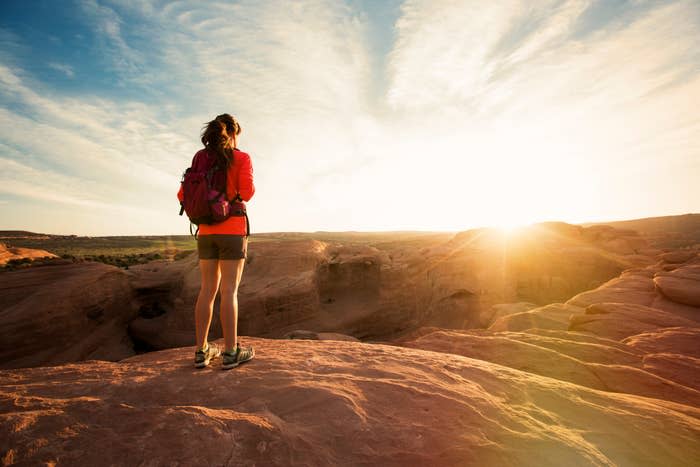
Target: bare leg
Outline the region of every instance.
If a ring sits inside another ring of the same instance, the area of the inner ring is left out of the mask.
[[[237,293],[245,263],[245,258],[238,260],[220,260],[221,280],[220,294],[221,292],[220,314],[225,344],[225,350],[230,351],[235,349],[237,342],[237,328],[238,308]]]
[[[219,285],[220,277],[219,260],[215,259],[199,260],[201,275],[201,286],[195,308],[196,344],[198,349],[202,349],[206,344],[213,313],[213,305]]]

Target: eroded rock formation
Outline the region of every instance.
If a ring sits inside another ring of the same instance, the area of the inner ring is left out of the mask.
[[[560,223],[548,223],[535,226],[511,237],[493,229],[480,229],[456,234],[390,234],[346,237],[340,240],[319,240],[308,237],[253,241],[239,294],[241,332],[252,335],[280,337],[296,329],[306,329],[347,334],[363,339],[385,339],[422,326],[435,326],[460,329],[485,327],[504,316],[558,300],[563,300],[606,281],[633,265],[653,263],[656,259],[640,253],[647,243],[633,232],[599,227],[586,228]],[[160,303],[161,315],[141,317],[130,326],[133,337],[153,348],[164,348],[190,344],[193,325],[192,311],[199,288],[199,276],[194,256],[177,264],[167,265],[146,279],[146,283],[176,284]],[[221,336],[216,317],[211,335]]]
[[[118,268],[100,263],[78,263],[38,267],[5,272],[0,275],[0,368],[12,368],[62,363],[90,359],[118,360],[136,354],[127,332],[128,323],[136,317],[128,274]]]
[[[505,465],[532,466],[591,465],[687,465],[700,457],[700,409],[690,404],[695,401],[692,391],[668,393],[677,401],[614,392],[620,388],[602,389],[592,374],[588,386],[451,353],[356,342],[243,339],[257,348],[257,359],[226,373],[216,363],[203,371],[191,367],[192,348],[174,349],[133,357],[120,363],[94,361],[53,367],[3,371],[0,383],[0,453],[5,463],[101,465],[106,462],[121,465],[159,464],[210,465]],[[620,383],[632,373],[605,376],[605,381]],[[550,342],[549,347],[564,350],[568,346]],[[543,358],[535,353],[525,353],[522,358]],[[595,347],[589,358],[597,361]]]
[[[250,258],[241,292],[242,323],[250,330],[288,339],[240,338],[256,347],[257,358],[233,370],[222,372],[218,360],[202,371],[192,368],[192,346],[128,357],[117,363],[96,361],[0,371],[0,456],[5,464],[112,464],[317,465],[507,465],[530,466],[591,465],[696,465],[700,457],[700,307],[695,304],[699,260],[697,248],[685,248],[681,254],[645,246],[634,234],[603,228],[582,229],[557,223],[511,247],[505,261],[498,238],[479,232],[371,243],[300,239],[259,242]],[[179,262],[153,262],[126,272],[99,264],[34,268],[3,274],[0,317],[11,346],[3,346],[5,360],[22,367],[92,358],[122,358],[132,354],[134,342],[143,349],[189,344],[193,336],[192,307],[200,284],[195,256]],[[573,290],[558,303],[539,304],[540,297],[558,296]],[[384,338],[384,342],[357,342],[356,336]],[[52,336],[60,337],[49,351],[41,351]],[[535,255],[543,264],[527,263]]]

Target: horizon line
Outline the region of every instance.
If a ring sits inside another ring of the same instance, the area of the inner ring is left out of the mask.
[[[272,231],[256,232],[250,235],[299,234],[365,234],[398,233],[434,234],[441,233],[456,233],[482,229],[502,229],[503,227],[495,225],[483,225],[462,229],[430,230],[417,229],[395,230],[324,230],[305,231],[303,230],[295,231]],[[557,223],[580,226],[584,227],[589,226],[613,223],[641,221],[674,217],[696,216],[700,216],[700,211],[698,212],[690,212],[679,214],[674,214],[636,218],[577,222],[569,222],[558,220],[548,220],[522,224],[514,227],[515,229],[519,228],[532,226],[540,224]],[[54,233],[38,232],[22,229],[0,229],[0,235],[13,232],[17,233],[24,232],[35,235],[39,235],[69,237],[73,236],[82,238],[89,237],[160,237],[191,236],[191,234],[185,233],[138,234],[124,235],[84,235],[73,233]]]

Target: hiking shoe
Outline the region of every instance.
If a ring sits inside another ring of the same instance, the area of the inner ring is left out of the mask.
[[[242,363],[246,362],[250,360],[254,357],[255,353],[252,347],[247,347],[241,348],[238,343],[235,351],[230,352],[226,351],[222,353],[223,359],[222,369],[227,370],[235,367]]]
[[[221,354],[221,351],[216,344],[208,343],[207,348],[203,350],[197,350],[195,353],[195,368],[203,368],[209,365],[210,361],[215,358]]]

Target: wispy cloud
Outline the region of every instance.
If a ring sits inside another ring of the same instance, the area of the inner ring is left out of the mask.
[[[22,39],[16,32],[0,30],[0,41],[13,46],[0,53],[0,158],[11,174],[0,180],[2,191],[29,200],[79,206],[91,212],[114,211],[124,217],[83,227],[89,233],[130,233],[185,230],[173,197],[181,173],[198,147],[198,132],[204,122],[221,112],[236,113],[244,127],[242,147],[252,152],[259,188],[252,208],[257,230],[459,228],[495,222],[503,215],[574,220],[697,210],[700,143],[700,116],[694,108],[700,97],[700,5],[694,1],[609,3],[602,0],[471,1],[406,0],[395,22],[384,25],[394,32],[387,57],[379,57],[369,34],[372,12],[359,9],[355,3],[328,1],[148,2],[81,0],[80,5],[85,23],[95,34],[94,53],[122,89],[130,90],[129,99],[93,90],[89,93],[63,92],[18,64]],[[72,79],[82,68],[68,60],[57,59],[48,66]],[[690,186],[687,196],[677,196],[676,186]]]
[[[698,176],[698,150],[700,114],[690,111],[689,102],[700,101],[700,58],[695,45],[700,39],[700,4],[683,0],[647,9],[631,21],[606,24],[599,29],[590,27],[583,38],[578,26],[587,11],[600,1],[470,3],[414,1],[404,3],[402,19],[397,23],[398,39],[392,55],[390,102],[407,116],[405,126],[413,132],[424,131],[433,136],[424,148],[442,168],[434,175],[444,181],[436,191],[439,199],[503,198],[470,208],[476,217],[487,219],[494,210],[507,213],[539,211],[541,217],[578,219],[623,216],[681,209],[697,209],[697,203],[670,200],[675,188],[670,173],[689,183],[689,175]],[[662,154],[687,170],[683,173],[669,170],[670,160]],[[643,186],[657,186],[657,196],[644,191]],[[629,183],[630,177],[639,178],[639,186]],[[536,27],[528,28],[526,22],[534,22]]]
[[[49,67],[59,72],[60,72],[69,78],[73,78],[75,75],[75,73],[73,69],[70,65],[59,63],[54,62],[50,62],[49,64],[48,62],[48,68]]]
[[[27,198],[31,198],[44,201],[63,203],[77,206],[106,208],[112,206],[108,203],[96,200],[99,195],[99,184],[93,183],[91,189],[87,189],[86,181],[77,177],[60,175],[50,171],[33,168],[11,159],[0,158],[0,162],[6,170],[0,177],[0,193]]]
[[[256,202],[262,218],[270,220],[288,216],[287,222],[297,222],[294,198],[306,198],[313,207],[326,202],[329,197],[318,194],[310,186],[323,181],[322,174],[342,172],[342,167],[353,166],[351,160],[366,157],[358,151],[366,128],[374,120],[365,95],[371,84],[365,22],[360,15],[338,2],[326,1],[300,3],[243,1],[235,5],[225,2],[210,2],[206,4],[173,4],[151,17],[166,33],[159,36],[160,54],[170,81],[164,85],[181,98],[173,105],[179,116],[185,106],[191,113],[183,117],[182,124],[192,130],[217,113],[228,111],[235,113],[244,124],[244,147],[254,147],[258,180],[261,186],[275,186],[276,190],[260,190]],[[295,193],[294,197],[279,199],[282,193]],[[304,228],[302,224],[287,224],[293,229]]]
[[[98,42],[97,46],[101,55],[106,58],[115,74],[124,80],[141,81],[142,77],[146,70],[145,60],[141,52],[129,45],[123,36],[122,29],[123,21],[119,14],[112,8],[105,3],[100,3],[96,0],[80,0],[79,5],[87,20],[87,24],[91,26],[96,34]]]
[[[302,192],[309,173],[322,172],[348,156],[348,151],[335,148],[357,127],[362,88],[366,79],[363,25],[348,8],[328,1],[289,7],[283,2],[264,4],[256,2],[171,5],[155,9],[148,3],[106,6],[90,0],[82,3],[101,38],[98,47],[112,62],[124,86],[160,86],[169,92],[157,105],[120,101],[97,95],[62,96],[45,92],[47,87],[19,68],[0,65],[0,91],[11,107],[0,109],[0,140],[26,157],[29,168],[49,167],[57,174],[69,173],[74,176],[69,185],[95,202],[111,201],[125,206],[151,200],[154,215],[170,231],[183,222],[171,214],[176,211],[174,195],[180,175],[196,150],[199,129],[204,122],[222,111],[234,112],[244,124],[245,138],[255,145],[256,169],[261,184],[277,185],[279,194],[262,194],[269,199],[269,219],[277,214],[280,190]],[[151,49],[137,52],[126,41],[119,9],[128,14],[150,13],[141,19],[151,26]],[[40,191],[29,190],[32,173],[19,170],[14,176],[27,182],[6,185],[25,197],[59,197],[64,202],[84,202],[79,196],[62,196],[60,188]],[[147,70],[148,80],[139,75],[140,66],[157,56],[158,69]],[[291,170],[278,162],[303,156],[304,152],[311,155]],[[321,138],[312,136],[315,131],[327,133]],[[128,225],[137,229],[141,224],[137,221]]]

